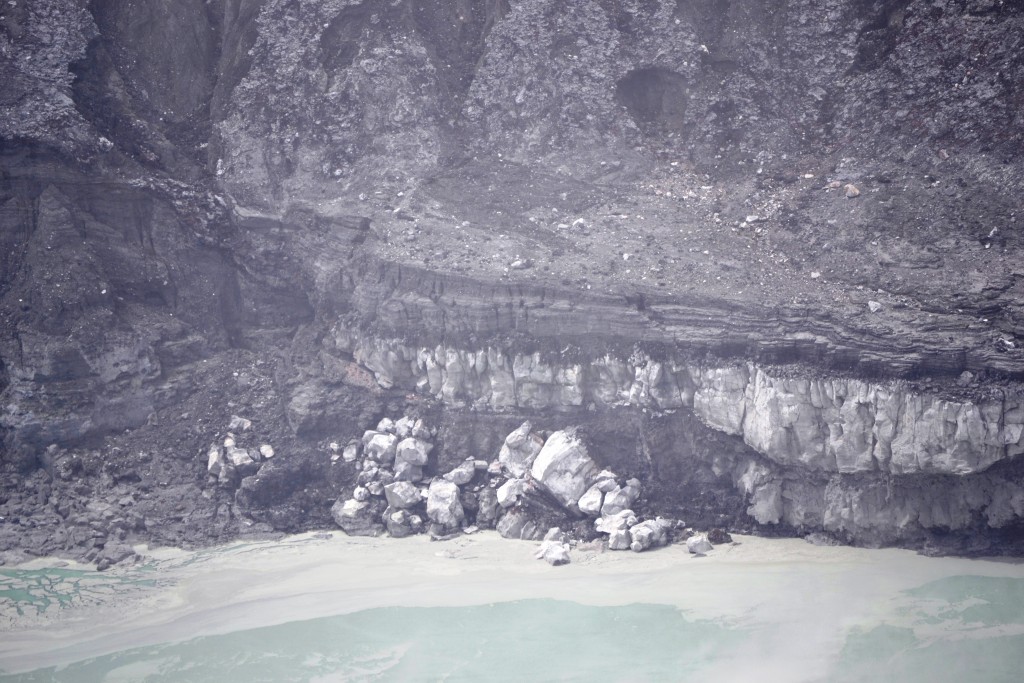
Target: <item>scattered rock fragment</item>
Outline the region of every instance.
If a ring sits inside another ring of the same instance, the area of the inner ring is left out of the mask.
[[[569,553],[570,549],[566,536],[558,526],[550,529],[544,537],[543,542],[535,553],[535,558],[542,559],[553,566],[558,566],[570,563],[570,557]]]
[[[707,533],[707,538],[710,543],[714,545],[718,545],[732,543],[733,540],[730,534],[721,528],[714,528]]]
[[[696,535],[689,538],[686,543],[688,551],[692,554],[702,555],[705,554],[713,549],[712,545],[708,540],[706,535]]]
[[[244,432],[251,428],[252,424],[251,420],[236,415],[232,415],[229,423],[228,430],[230,432]]]
[[[391,463],[395,458],[398,439],[395,435],[391,434],[375,432],[366,432],[370,435],[369,440],[364,434],[364,453],[365,457],[381,463]]]
[[[845,196],[850,199],[858,197],[862,192],[853,184],[848,184],[844,186]]]

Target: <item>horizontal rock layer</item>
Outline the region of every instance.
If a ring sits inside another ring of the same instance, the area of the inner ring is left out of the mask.
[[[895,475],[920,473],[967,474],[984,471],[993,464],[1024,452],[1024,395],[1006,392],[978,403],[915,392],[897,383],[884,384],[845,378],[790,378],[752,363],[712,367],[671,360],[656,361],[639,352],[626,359],[607,355],[584,362],[545,358],[540,352],[511,355],[493,347],[472,351],[449,347],[417,348],[387,340],[347,337],[342,329],[335,332],[349,347],[355,359],[373,372],[381,386],[418,390],[450,403],[484,409],[560,409],[633,406],[658,410],[691,409],[710,427],[741,437],[746,444],[780,465],[816,471],[845,473],[876,472]]]

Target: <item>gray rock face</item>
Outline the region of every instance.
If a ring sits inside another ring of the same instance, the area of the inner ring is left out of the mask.
[[[543,440],[537,435],[532,433],[532,424],[528,420],[508,435],[499,453],[498,460],[509,472],[513,478],[522,478],[530,469],[543,444]]]
[[[446,371],[445,377],[462,379],[464,383],[452,391],[465,394],[477,386],[489,386],[495,373],[509,373],[508,382],[519,384],[529,378],[516,375],[514,369],[530,365],[535,377],[572,378],[579,401],[568,403],[553,400],[540,404],[494,403],[491,393],[480,397],[496,408],[512,405],[543,408],[592,402],[599,405],[634,405],[662,409],[689,407],[710,427],[739,436],[754,449],[781,465],[831,472],[947,473],[959,475],[983,471],[998,461],[1024,453],[1024,395],[979,402],[949,400],[905,389],[845,378],[807,380],[777,377],[753,364],[717,368],[659,363],[641,356],[625,361],[609,357],[596,360],[588,369],[567,373],[567,368],[520,356],[489,364],[473,365],[473,353],[439,346],[428,358]],[[413,386],[427,369],[406,362],[388,366],[383,358],[417,357],[413,350],[398,349],[390,342],[367,339],[354,355],[395,384]],[[508,436],[517,447],[502,450],[511,470],[517,473],[536,454],[522,427]],[[550,390],[540,396],[555,396]]]
[[[441,479],[433,479],[429,485],[426,509],[428,517],[431,521],[449,531],[457,531],[465,517],[463,507],[460,501],[460,490],[454,483]]]
[[[584,444],[573,432],[559,431],[550,436],[534,461],[531,470],[532,477],[567,508],[576,508],[579,500],[595,480],[599,469],[590,457]]]

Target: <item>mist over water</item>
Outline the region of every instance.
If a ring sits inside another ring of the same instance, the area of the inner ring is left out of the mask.
[[[130,649],[69,664],[16,675],[0,675],[3,683],[52,681],[73,683],[242,681],[583,681],[684,681],[710,676],[726,681],[903,681],[907,682],[1018,681],[1024,666],[1024,578],[960,575],[929,581],[913,589],[896,592],[874,607],[872,620],[845,623],[828,604],[844,600],[842,595],[822,596],[822,610],[811,609],[817,587],[803,582],[790,584],[793,595],[771,595],[772,602],[787,600],[802,607],[767,619],[762,614],[741,618],[704,618],[694,610],[659,604],[592,606],[564,600],[536,599],[457,607],[387,607]],[[748,578],[757,581],[755,567]]]

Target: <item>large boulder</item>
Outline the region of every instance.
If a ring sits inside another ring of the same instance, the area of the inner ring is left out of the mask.
[[[379,511],[378,507],[368,501],[358,501],[354,499],[348,499],[343,501],[340,499],[332,506],[331,513],[336,524],[350,536],[378,536],[384,533],[384,527],[378,520]]]
[[[501,507],[506,508],[513,506],[525,492],[526,488],[526,482],[521,479],[509,479],[498,488],[496,494],[496,499]]]
[[[460,499],[460,490],[455,484],[443,479],[434,479],[430,484],[428,489],[426,510],[428,516],[431,521],[449,531],[454,531],[459,529],[465,515]]]
[[[532,424],[527,420],[518,428],[509,434],[499,452],[498,461],[516,478],[521,478],[529,471],[535,459],[542,449],[543,440],[539,435],[532,433]]]
[[[532,477],[565,507],[571,509],[576,509],[579,500],[591,485],[595,482],[599,471],[597,466],[588,454],[586,447],[573,430],[554,432],[548,439],[534,461],[531,470]]]
[[[477,469],[473,458],[468,458],[448,473],[444,475],[445,479],[459,486],[467,485],[472,480],[476,473]]]
[[[398,481],[417,482],[423,480],[423,468],[404,461],[396,461],[394,473],[394,479]]]
[[[535,558],[542,559],[553,566],[558,566],[570,563],[569,545],[558,540],[545,540],[535,553]]]
[[[395,422],[395,433],[399,438],[403,439],[412,435],[415,420],[408,416],[404,416]]]
[[[601,510],[601,514],[605,516],[613,515],[625,510],[630,509],[639,497],[640,493],[639,481],[632,479],[623,487],[617,486],[605,494],[603,504]]]
[[[396,459],[414,466],[421,467],[427,464],[428,460],[429,454],[433,447],[432,443],[413,437],[409,437],[398,442],[396,452]]]
[[[615,529],[609,535],[608,548],[611,550],[628,550],[631,546],[631,537],[630,532],[626,529]]]
[[[398,441],[397,437],[392,434],[374,432],[368,440],[364,437],[364,456],[377,462],[388,464],[392,462],[395,458]]]
[[[419,487],[407,481],[398,481],[384,486],[384,493],[389,506],[396,509],[408,509],[420,503],[422,499]]]
[[[493,528],[497,520],[498,512],[500,508],[495,489],[484,487],[477,494],[478,508],[476,522],[478,526],[485,528]]]
[[[641,552],[650,548],[660,547],[669,544],[669,532],[672,526],[670,522],[661,518],[644,521],[630,527],[629,532],[631,540],[630,547],[634,552]]]
[[[596,483],[588,489],[578,501],[578,507],[581,512],[591,517],[598,517],[601,513],[604,498],[604,494]]]
[[[688,551],[693,554],[704,554],[711,551],[714,548],[705,535],[696,535],[689,538],[686,543]]]
[[[400,538],[419,533],[423,528],[423,519],[417,515],[411,514],[406,510],[396,510],[389,508],[385,511],[384,520],[389,535],[395,538]]]
[[[256,473],[260,466],[260,462],[258,454],[232,445],[224,448],[224,463],[235,469],[240,477],[245,477]]]
[[[520,510],[512,510],[503,515],[496,525],[497,532],[504,538],[528,540],[539,540],[543,535],[541,528],[524,512]]]
[[[623,510],[613,515],[603,516],[595,521],[595,529],[601,533],[611,533],[618,530],[627,530],[632,526],[636,524],[638,520],[632,510]]]

